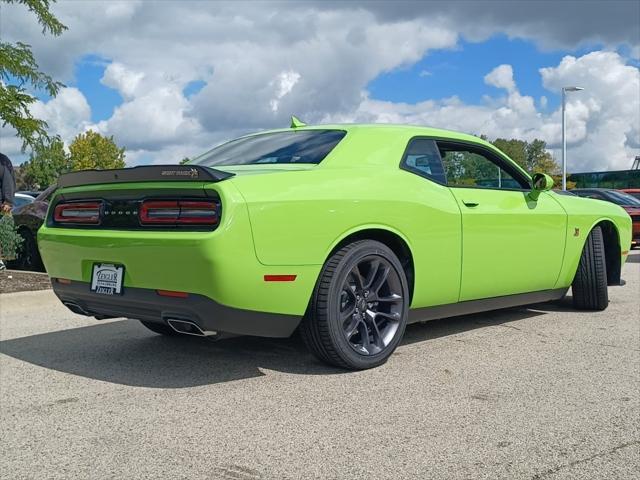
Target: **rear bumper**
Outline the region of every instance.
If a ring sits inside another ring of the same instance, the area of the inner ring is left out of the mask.
[[[244,335],[271,337],[289,337],[299,324],[301,317],[296,315],[277,314],[238,309],[222,305],[203,295],[191,294],[186,298],[167,297],[158,295],[155,290],[139,288],[125,287],[122,295],[109,296],[92,293],[88,282],[74,282],[70,284],[63,284],[53,281],[53,291],[63,303],[77,305],[80,309],[71,309],[76,312],[100,318],[117,317],[124,317],[165,324],[167,319],[178,319],[194,322],[204,331],[212,331]]]

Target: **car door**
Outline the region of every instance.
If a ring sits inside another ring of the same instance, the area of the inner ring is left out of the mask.
[[[552,289],[556,283],[562,264],[565,245],[567,215],[563,208],[548,194],[543,192],[536,202],[529,197],[529,180],[522,172],[496,153],[483,146],[469,143],[437,141],[446,176],[447,184],[459,205],[462,219],[462,263],[460,301],[470,300]]]

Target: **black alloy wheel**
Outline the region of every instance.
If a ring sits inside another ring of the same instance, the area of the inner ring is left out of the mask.
[[[397,347],[403,336],[408,316],[409,292],[406,274],[398,258],[388,246],[373,240],[360,240],[336,250],[325,264],[316,285],[307,313],[300,326],[300,333],[305,343],[312,353],[325,362],[343,368],[357,370],[375,367],[385,362]]]
[[[380,256],[372,255],[364,258],[354,265],[343,284],[340,302],[340,317],[345,338],[356,352],[363,355],[374,355],[380,353],[390,344],[398,330],[403,312],[404,299],[402,293],[402,284],[398,273],[387,259]]]

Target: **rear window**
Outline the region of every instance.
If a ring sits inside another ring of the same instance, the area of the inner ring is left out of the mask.
[[[268,164],[319,164],[343,138],[347,132],[340,130],[305,130],[301,131],[289,131],[261,134],[237,139],[221,145],[202,155],[190,163],[209,167],[231,165]]]

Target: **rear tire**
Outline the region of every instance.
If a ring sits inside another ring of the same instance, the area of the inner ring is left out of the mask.
[[[394,253],[385,244],[370,240],[361,240],[348,245],[335,252],[326,262],[315,287],[307,313],[300,326],[300,334],[308,349],[322,361],[337,367],[354,370],[373,368],[384,363],[397,347],[403,336],[407,321],[409,300],[408,283],[402,265]]]
[[[572,286],[573,300],[573,304],[575,308],[583,310],[592,310],[601,311],[607,308],[608,304],[608,294],[605,249],[604,241],[602,231],[600,227],[595,227],[590,233],[585,243],[578,268]]]
[[[161,335],[170,336],[176,336],[181,335],[174,330],[169,326],[165,324],[145,321],[139,320],[142,325],[153,332]]]
[[[18,231],[23,240],[20,253],[17,260],[18,268],[22,270],[33,271],[44,271],[44,267],[39,252],[36,239],[34,235],[30,230],[24,228]]]

